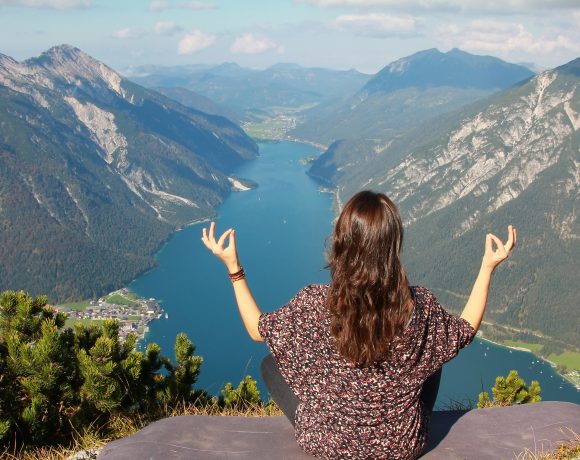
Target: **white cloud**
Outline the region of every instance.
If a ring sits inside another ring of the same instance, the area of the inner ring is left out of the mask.
[[[417,26],[417,19],[411,16],[397,16],[387,15],[380,13],[372,13],[368,14],[358,14],[342,15],[338,17],[329,24],[331,28],[343,31],[351,32],[358,35],[381,37],[408,35],[415,35]]]
[[[217,9],[218,5],[214,3],[199,1],[174,2],[162,0],[152,0],[150,4],[150,10],[155,11],[163,11],[171,9],[203,10],[212,9]]]
[[[280,46],[275,42],[267,37],[257,36],[251,33],[246,33],[236,38],[230,48],[230,51],[235,54],[259,54],[276,48],[280,54],[284,52],[284,47]]]
[[[432,10],[479,11],[492,11],[500,13],[510,13],[541,9],[570,8],[579,8],[578,0],[494,0],[490,1],[472,0],[294,0],[298,3],[306,3],[325,8],[334,7],[385,7],[402,9],[407,10]]]
[[[193,54],[206,48],[214,44],[216,40],[216,36],[206,34],[198,30],[194,30],[189,33],[179,42],[178,47],[178,54],[183,55],[188,55]]]
[[[155,34],[160,35],[166,36],[170,36],[174,35],[183,29],[173,21],[160,21],[155,24],[154,29]]]
[[[58,9],[62,10],[69,9],[86,8],[91,6],[91,0],[0,0],[0,6],[12,6],[34,8],[41,8]]]
[[[134,29],[128,28],[122,28],[112,33],[113,38],[124,39],[128,39],[137,38],[141,36],[142,36],[142,32]]]
[[[567,60],[577,56],[580,52],[580,33],[572,31],[567,32],[554,30],[536,36],[521,23],[503,22],[492,20],[475,20],[465,25],[449,24],[437,29],[435,38],[446,47],[458,47],[472,52],[496,55],[508,60],[519,61],[540,56],[548,56],[552,59],[558,59]]]

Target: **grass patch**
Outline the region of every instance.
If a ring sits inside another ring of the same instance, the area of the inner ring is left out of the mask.
[[[134,292],[130,291],[128,291],[126,297],[131,300],[135,301],[139,299],[139,298]]]
[[[317,105],[317,103],[312,103],[293,108],[289,107],[272,106],[265,109],[266,114],[259,115],[259,120],[243,124],[242,129],[251,137],[255,139],[283,139],[287,132],[295,128],[297,121],[297,115],[301,112]]]
[[[560,354],[550,354],[547,358],[557,364],[566,366],[570,369],[574,369],[580,371],[580,353],[578,352],[567,351]]]
[[[69,308],[70,310],[77,311],[83,311],[87,309],[90,305],[90,301],[83,301],[81,302],[71,303],[61,304],[60,306]]]
[[[525,348],[533,352],[538,352],[542,350],[544,346],[543,344],[533,343],[524,342],[520,341],[508,340],[503,340],[503,344],[514,347]]]
[[[574,460],[580,458],[580,435],[568,428],[561,428],[561,431],[570,439],[556,447],[544,448],[543,444],[540,443],[540,447],[535,449],[532,451],[528,449],[516,456],[514,460]]]
[[[112,304],[126,306],[131,306],[135,305],[135,301],[131,299],[118,294],[114,294],[107,297],[105,299],[107,302]]]
[[[244,130],[249,137],[261,139],[281,139],[289,129],[290,129],[294,126],[287,120],[283,119],[272,119],[259,123],[253,123],[244,126]]]
[[[105,320],[95,319],[87,319],[89,318],[84,319],[68,318],[65,322],[65,328],[74,328],[74,325],[78,323],[82,324],[86,326],[89,326],[93,324],[95,325],[99,325]]]
[[[473,400],[469,398],[465,398],[461,400],[451,398],[447,399],[447,400],[435,405],[434,408],[435,411],[461,411],[472,410],[477,408],[477,400]]]
[[[135,315],[129,315],[128,318],[129,321],[140,321],[142,319],[141,316]]]
[[[129,436],[155,421],[167,417],[193,415],[257,417],[274,416],[283,416],[282,412],[273,401],[266,404],[249,405],[242,409],[220,408],[215,402],[204,405],[194,404],[181,404],[171,407],[160,407],[158,411],[144,415],[113,415],[101,426],[96,425],[82,433],[77,433],[71,445],[39,448],[19,451],[0,450],[0,460],[64,460],[76,453],[85,450],[94,452],[96,457],[96,453],[108,443],[114,440]]]

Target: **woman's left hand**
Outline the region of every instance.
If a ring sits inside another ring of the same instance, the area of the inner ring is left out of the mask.
[[[485,251],[482,262],[482,267],[483,267],[492,271],[502,262],[508,258],[513,248],[515,247],[517,239],[517,233],[515,227],[508,225],[508,237],[506,243],[504,243],[496,236],[490,233],[487,234],[486,239]]]
[[[209,229],[209,231],[204,227],[202,231],[202,241],[207,248],[226,265],[227,269],[230,274],[239,271],[241,268],[238,257],[235,238],[235,231],[231,228],[227,230],[221,235],[217,241],[215,238],[215,222],[211,222]],[[228,247],[224,247],[226,240],[229,237]]]

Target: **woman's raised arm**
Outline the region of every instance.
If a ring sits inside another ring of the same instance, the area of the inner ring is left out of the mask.
[[[251,292],[240,265],[236,247],[235,232],[233,229],[226,230],[216,242],[215,235],[215,222],[211,222],[209,229],[203,228],[202,233],[202,241],[207,248],[226,265],[229,274],[233,275],[232,280],[235,296],[239,311],[248,333],[253,340],[258,341],[264,341],[258,330],[258,322],[261,312]],[[225,242],[229,237],[228,246],[225,248]]]
[[[488,297],[491,276],[495,268],[508,257],[516,243],[517,237],[516,229],[510,225],[508,227],[508,238],[505,244],[496,236],[490,233],[486,237],[485,251],[480,270],[473,287],[469,298],[460,316],[469,322],[476,331],[478,330],[484,313]]]

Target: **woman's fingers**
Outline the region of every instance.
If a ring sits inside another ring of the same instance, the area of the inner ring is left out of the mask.
[[[496,245],[496,249],[500,249],[498,248],[504,249],[504,245],[499,237],[491,233],[489,235],[490,237]]]
[[[202,235],[201,239],[205,246],[217,255],[223,254],[225,251],[230,252],[230,248],[235,253],[236,249],[235,245],[235,241],[234,230],[230,228],[221,235],[216,242],[215,235],[215,229],[216,227],[215,222],[211,222],[210,225],[209,230],[206,228],[202,228]],[[228,248],[224,248],[226,240],[229,236],[230,238]]]
[[[506,251],[509,253],[515,244],[515,229],[512,225],[508,225],[508,238],[506,243],[505,246]]]
[[[231,247],[235,254],[236,251],[237,253],[236,247],[235,230],[232,229],[229,235],[229,247]]]
[[[496,266],[509,257],[510,252],[516,243],[517,236],[515,228],[511,225],[508,226],[508,237],[505,245],[500,238],[491,233],[486,234],[485,252],[483,260],[484,265],[488,268],[495,269]]]
[[[209,234],[208,229],[204,228],[202,230],[202,238],[201,238],[205,246],[210,250],[215,243],[215,239],[213,242],[210,238]]]
[[[222,250],[226,239],[231,233],[233,231],[232,229],[228,229],[221,235],[217,243],[217,246]]]
[[[216,243],[214,235],[215,227],[215,223],[211,222],[209,230],[209,232],[207,228],[202,228],[202,241],[207,248],[213,251],[214,250],[217,243]]]
[[[496,250],[494,254],[498,255],[503,258],[507,257],[507,252],[505,247],[501,240],[496,236],[490,233],[490,237],[496,245]]]

